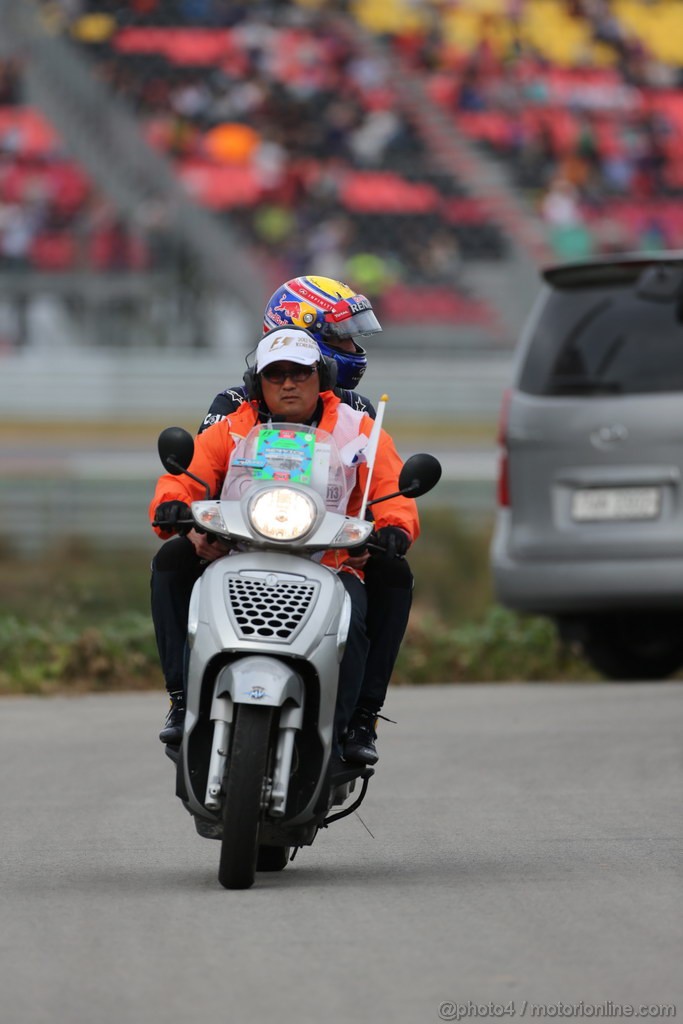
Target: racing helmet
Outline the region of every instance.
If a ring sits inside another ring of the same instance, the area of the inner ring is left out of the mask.
[[[264,332],[283,326],[292,325],[306,329],[317,342],[324,356],[335,358],[338,373],[337,384],[343,388],[352,389],[356,388],[365,371],[367,364],[366,352],[355,339],[379,333],[382,329],[368,299],[341,282],[327,277],[303,276],[285,282],[271,295],[264,312]],[[354,352],[346,352],[336,347],[335,341],[353,340]]]

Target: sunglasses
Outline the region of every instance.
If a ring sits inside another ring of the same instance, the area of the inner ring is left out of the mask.
[[[282,384],[288,378],[295,383],[302,383],[309,379],[317,369],[317,365],[303,365],[290,369],[286,369],[274,366],[268,367],[261,371],[261,376],[271,383],[276,384]]]

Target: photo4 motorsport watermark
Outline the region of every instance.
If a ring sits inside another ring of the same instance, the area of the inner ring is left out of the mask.
[[[677,1017],[677,1007],[673,1004],[624,1004],[606,1000],[600,1003],[587,1003],[582,1000],[574,1003],[560,1001],[553,1003],[536,1003],[525,1000],[518,1002],[497,1003],[493,1002],[477,1003],[470,1000],[464,1004],[453,1001],[444,1001],[439,1007],[438,1016],[441,1021],[458,1021],[474,1018],[489,1019],[511,1017],[544,1019],[563,1018],[632,1018],[671,1019]]]

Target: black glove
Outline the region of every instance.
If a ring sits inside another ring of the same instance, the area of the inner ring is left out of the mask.
[[[180,520],[192,519],[192,514],[190,506],[183,501],[175,500],[161,503],[157,508],[155,512],[155,516],[154,525],[158,526],[165,530],[176,532],[182,534],[186,534],[193,528],[193,524],[187,523],[181,523],[178,526]]]
[[[408,550],[411,540],[407,532],[400,527],[392,526],[385,526],[376,531],[374,535],[374,539],[379,546],[384,548],[388,557],[403,557]]]

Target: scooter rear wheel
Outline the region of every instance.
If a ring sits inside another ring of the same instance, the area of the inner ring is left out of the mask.
[[[239,706],[235,718],[223,810],[223,833],[218,878],[221,885],[229,889],[247,889],[254,883],[258,848],[259,829],[263,811],[264,783],[268,767],[274,709],[270,707],[256,707],[244,704]]]

